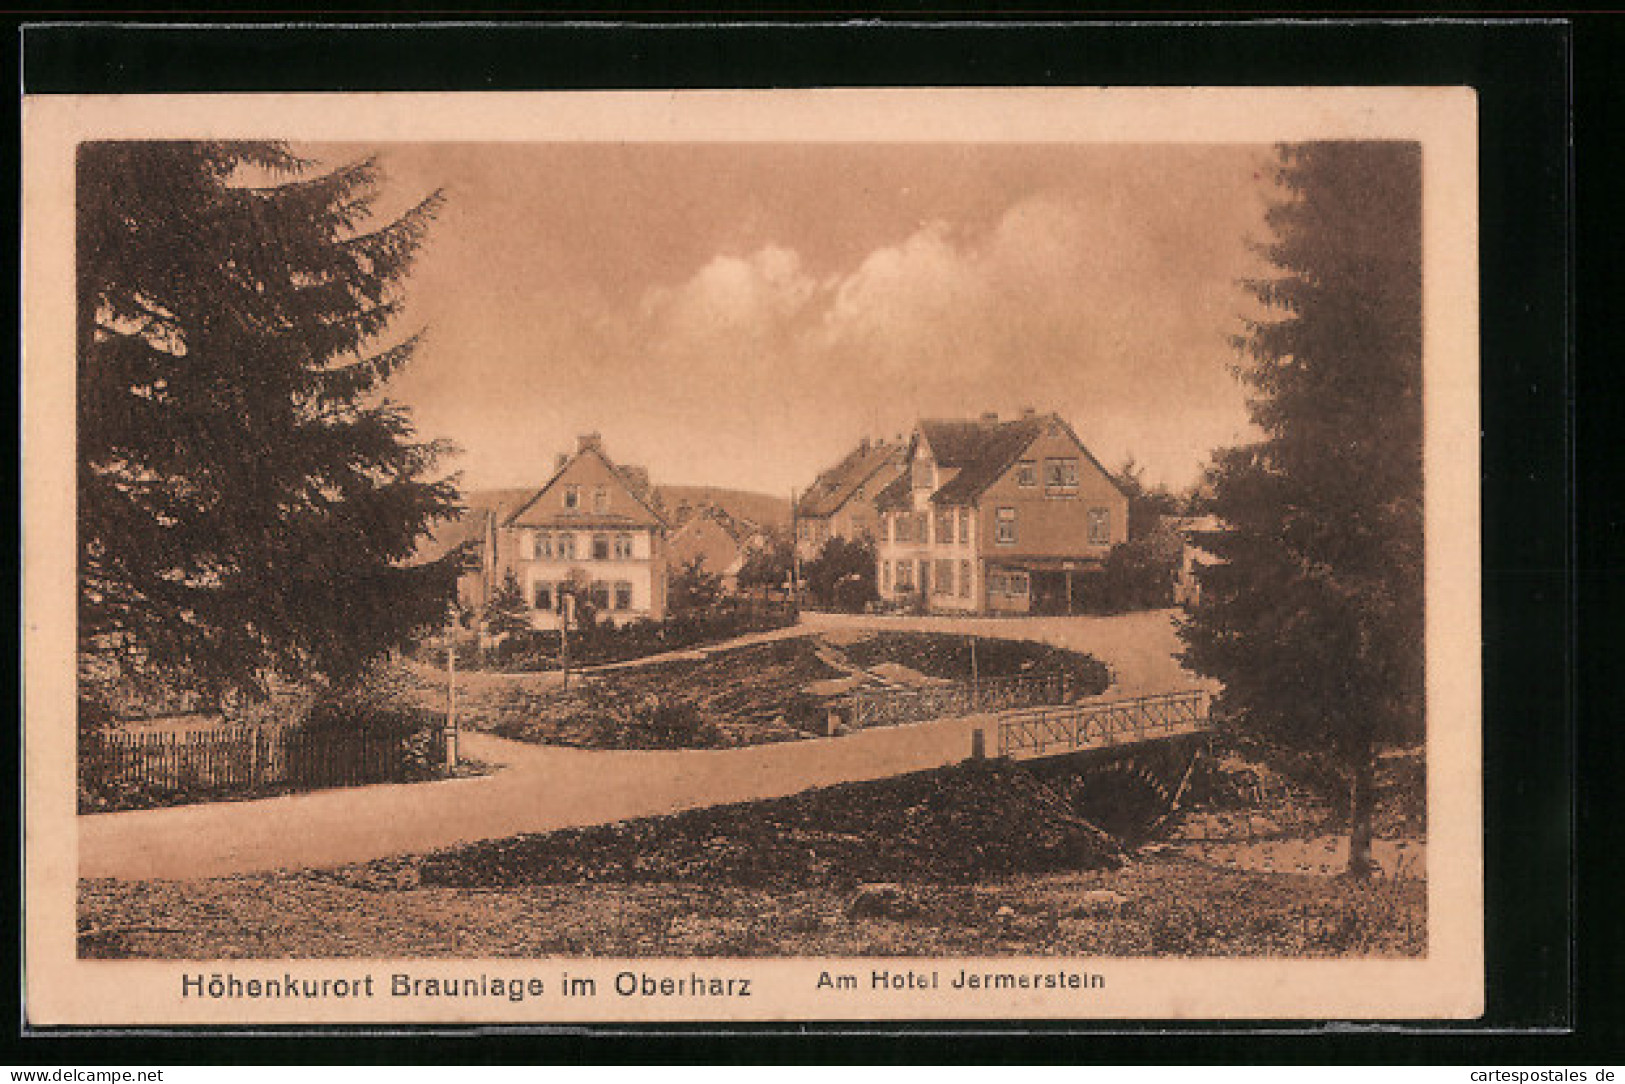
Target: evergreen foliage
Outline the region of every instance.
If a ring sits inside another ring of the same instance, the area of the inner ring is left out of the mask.
[[[532,631],[529,617],[530,609],[520,584],[514,572],[510,568],[486,604],[482,615],[487,633],[494,637],[521,637]]]
[[[463,555],[416,567],[404,564],[433,523],[453,513],[459,496],[451,482],[428,477],[443,446],[418,442],[405,409],[382,396],[383,384],[411,357],[417,338],[386,337],[401,302],[399,288],[441,200],[436,193],[389,222],[373,215],[379,173],[370,159],[319,173],[280,143],[136,141],[84,143],[77,161],[77,373],[79,648],[105,670],[192,689],[213,700],[228,692],[257,693],[269,672],[350,680],[375,656],[443,617]]]
[[[1373,759],[1378,743],[1418,739],[1423,727],[1423,577],[1420,150],[1414,143],[1307,143],[1280,149],[1279,177],[1286,195],[1268,214],[1276,238],[1265,251],[1279,273],[1250,287],[1271,311],[1239,341],[1252,360],[1239,374],[1254,391],[1250,410],[1265,439],[1220,453],[1211,472],[1212,508],[1228,528],[1200,542],[1225,563],[1200,570],[1201,600],[1184,632],[1189,665],[1224,682],[1219,707],[1259,738],[1324,759],[1350,789],[1350,874],[1367,875],[1374,796]]]

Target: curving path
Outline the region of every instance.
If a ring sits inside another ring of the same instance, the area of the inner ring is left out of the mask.
[[[79,868],[81,878],[182,879],[292,868],[317,868],[425,851],[461,842],[599,823],[746,800],[783,796],[814,787],[886,777],[951,764],[969,756],[972,730],[989,722],[985,716],[865,731],[845,736],[722,750],[635,751],[587,750],[518,743],[475,732],[462,735],[465,754],[506,767],[490,776],[404,785],[363,787],[246,801],[83,816],[79,817]],[[1115,671],[1114,695],[1188,688],[1198,682],[1171,658],[1178,646],[1170,613],[1115,617],[1005,620],[807,616],[808,631],[845,626],[937,629],[1011,638],[1039,639],[1096,654]]]

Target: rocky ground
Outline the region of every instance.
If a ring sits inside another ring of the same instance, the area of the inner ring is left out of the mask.
[[[1197,842],[1181,834],[1129,851],[1056,804],[1066,793],[1013,769],[967,766],[864,784],[845,784],[780,799],[511,839],[332,869],[180,881],[83,881],[80,890],[81,954],[94,957],[267,958],[593,955],[618,956],[943,955],[1416,955],[1426,951],[1426,885],[1419,868],[1400,866],[1362,884],[1314,871],[1250,868],[1199,848],[1261,846],[1246,818],[1264,815],[1229,807],[1198,810],[1210,837]]]

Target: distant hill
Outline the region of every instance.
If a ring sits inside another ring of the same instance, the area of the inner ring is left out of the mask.
[[[788,528],[790,521],[790,506],[788,498],[748,491],[707,486],[658,484],[654,487],[668,515],[676,525],[683,517],[681,510],[685,506],[696,508],[709,504],[720,508],[734,519],[746,521],[767,528]]]

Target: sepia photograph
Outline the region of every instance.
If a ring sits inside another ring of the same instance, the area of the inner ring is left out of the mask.
[[[27,647],[30,1003],[53,1023],[1475,1015],[1481,1004],[1472,95],[1437,91],[1053,91],[288,97],[250,110],[231,99],[30,99],[25,273],[30,532]]]

